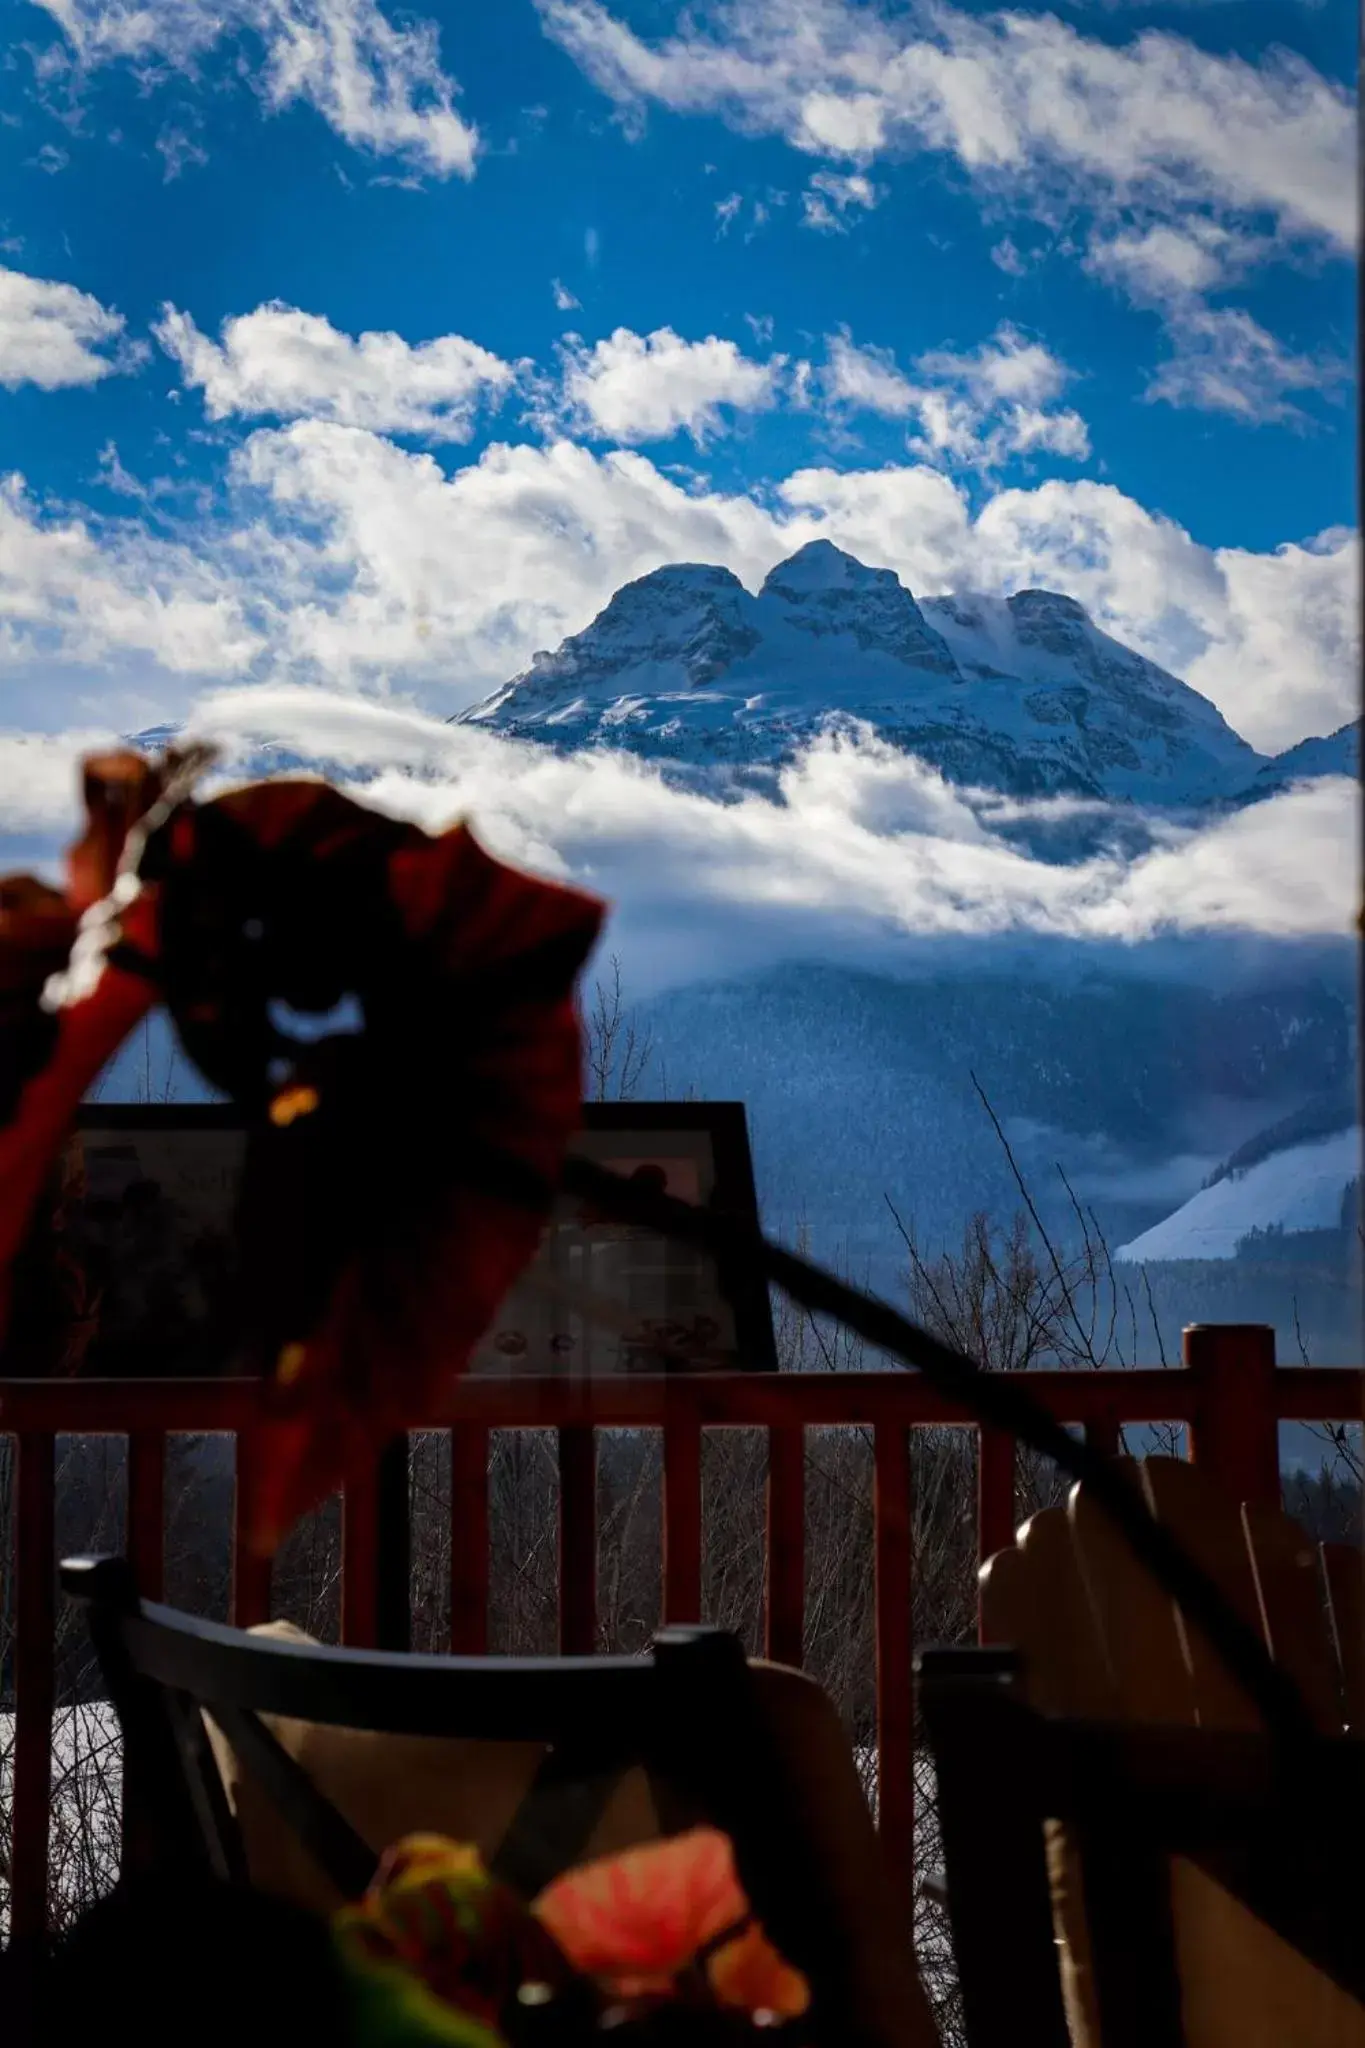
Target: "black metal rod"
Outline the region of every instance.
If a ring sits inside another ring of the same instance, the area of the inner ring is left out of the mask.
[[[802,1307],[841,1321],[869,1344],[920,1371],[932,1385],[961,1399],[981,1423],[1004,1431],[1044,1455],[1081,1484],[1124,1537],[1136,1557],[1201,1631],[1231,1676],[1254,1703],[1272,1734],[1296,1748],[1315,1733],[1300,1691],[1216,1585],[1111,1463],[1069,1432],[1013,1375],[987,1372],[972,1358],[937,1339],[881,1300],[847,1284],[814,1263],[768,1240],[758,1227],[672,1197],[573,1154],[563,1171],[563,1187],[616,1217],[702,1248],[721,1259],[748,1259]]]

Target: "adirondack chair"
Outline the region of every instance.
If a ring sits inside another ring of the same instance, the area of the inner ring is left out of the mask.
[[[981,1572],[983,1635],[1000,1649],[927,1653],[919,1661],[922,1705],[936,1759],[949,1898],[972,2048],[1169,2048],[1365,2048],[1365,1720],[1365,1576],[1359,1551],[1315,1544],[1282,1513],[1236,1503],[1183,1461],[1153,1458],[1125,1472],[1295,1681],[1319,1735],[1292,1766],[1273,1753],[1255,1708],[1079,1487],[1066,1507],[1036,1514]]]

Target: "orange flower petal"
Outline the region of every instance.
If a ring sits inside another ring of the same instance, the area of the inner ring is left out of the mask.
[[[786,2018],[803,2015],[810,2005],[810,1988],[803,1974],[785,1961],[769,1941],[757,1922],[750,1922],[739,1936],[708,1958],[706,1978],[720,2003],[752,2012],[766,2009]]]
[[[617,1978],[673,1978],[714,1936],[748,1916],[749,1906],[736,1874],[729,1838],[715,1829],[699,1828],[666,1841],[642,1846],[565,1873],[541,1894],[533,1909],[577,1968],[590,1975]]]

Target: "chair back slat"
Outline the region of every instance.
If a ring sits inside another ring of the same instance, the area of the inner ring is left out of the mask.
[[[1173,1458],[1149,1458],[1140,1466],[1142,1487],[1155,1517],[1167,1527],[1193,1561],[1201,1566],[1239,1616],[1260,1634],[1262,1622],[1249,1553],[1237,1503],[1211,1482],[1201,1467]],[[1178,1609],[1174,1610],[1193,1689],[1195,1716],[1201,1727],[1256,1730],[1262,1725],[1256,1706],[1228,1672],[1201,1630]]]
[[[1347,1725],[1357,1735],[1365,1734],[1365,1562],[1359,1549],[1349,1544],[1324,1543],[1321,1550]]]
[[[1117,1693],[1103,1638],[1078,1566],[1070,1518],[1063,1508],[1040,1510],[1020,1529],[1017,1545],[992,1557],[981,1572],[981,1614],[989,1642],[1015,1647],[1022,1656],[1021,1690],[1038,1711],[1081,1718],[1110,1719],[1117,1714]]]
[[[1293,1678],[1320,1734],[1341,1734],[1345,1725],[1339,1666],[1317,1545],[1283,1513],[1247,1502],[1240,1513],[1256,1588],[1263,1634],[1273,1657]]]
[[[1161,1590],[1083,1488],[1073,1488],[1068,1509],[1080,1572],[1101,1632],[1107,1658],[1115,1680],[1119,1718],[1157,1724],[1193,1724],[1196,1719],[1195,1691],[1182,1629],[1172,1600]],[[1134,1485],[1138,1484],[1136,1460],[1114,1461]]]

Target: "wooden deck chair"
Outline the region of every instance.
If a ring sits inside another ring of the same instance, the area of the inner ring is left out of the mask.
[[[409,1831],[434,1831],[477,1846],[493,1871],[528,1897],[572,1864],[707,1820],[732,1836],[744,1885],[775,1941],[809,1976],[816,1999],[816,2039],[865,2048],[935,2048],[936,2035],[914,1963],[908,1912],[898,1915],[847,1740],[827,1696],[801,1673],[747,1662],[737,1639],[710,1629],[664,1630],[645,1657],[528,1658],[426,1657],[330,1648],[281,1623],[243,1633],[140,1601],[121,1559],[64,1563],[63,1590],[87,1603],[101,1668],[120,1717],[129,1767],[155,1860],[195,1863],[321,1913],[363,1889],[383,1848]]]
[[[1123,1461],[1130,1480],[1295,1680],[1320,1735],[1287,1780],[1252,1705],[1079,1486],[1066,1507],[1038,1513],[981,1572],[983,1633],[998,1649],[928,1653],[920,1659],[921,1702],[939,1770],[947,1885],[972,2048],[1330,2048],[1365,2048],[1365,1742],[1365,1577],[1359,1552],[1313,1542],[1282,1513],[1237,1504],[1181,1460]]]

